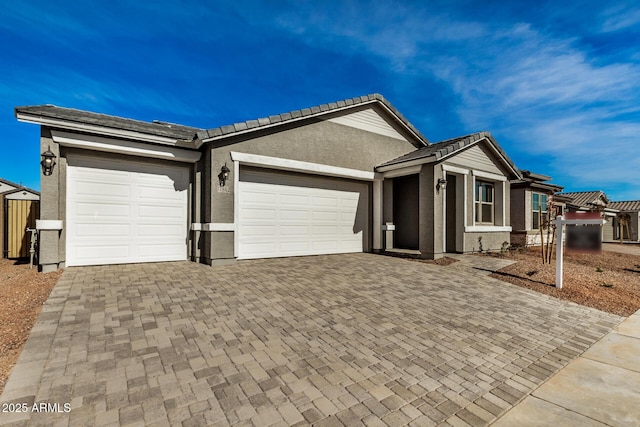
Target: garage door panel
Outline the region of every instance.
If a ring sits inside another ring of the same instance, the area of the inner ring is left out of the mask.
[[[269,207],[271,208],[259,207],[246,207],[241,213],[240,218],[246,220],[252,220],[256,219],[261,220],[259,219],[265,220],[270,219],[275,220],[276,216],[276,212],[275,208]]]
[[[111,236],[119,237],[128,236],[130,233],[130,227],[126,224],[119,223],[115,224],[101,224],[99,231],[94,224],[90,224],[76,223],[75,233],[75,237],[80,239],[83,238],[104,238],[104,234]]]
[[[279,199],[279,204],[287,206],[304,206],[308,205],[310,201],[310,197],[306,195],[300,194],[280,194]],[[283,186],[283,190],[287,191],[287,188]]]
[[[181,218],[185,215],[183,214],[184,206],[174,206],[166,205],[157,204],[153,205],[139,205],[138,210],[138,215],[140,218],[149,219],[157,218],[164,219],[176,219]],[[184,227],[184,224],[181,225]]]
[[[281,208],[279,211],[279,218],[284,221],[305,221],[309,219],[310,213],[308,209],[296,209]]]
[[[273,225],[247,225],[245,228],[245,236],[272,236],[276,231],[276,227]]]
[[[305,236],[309,234],[311,227],[307,225],[279,224],[279,234],[286,236]]]
[[[249,190],[241,195],[242,201],[248,204],[272,204],[277,202],[276,195],[268,192],[256,190],[252,191],[253,190]]]
[[[160,244],[139,244],[138,247],[138,256],[142,259],[147,259],[145,260],[153,259],[157,261],[168,261],[172,259],[176,251],[181,249],[182,245],[172,244],[174,245]]]
[[[316,210],[312,211],[312,221],[319,221],[323,222],[325,221],[334,222],[340,220],[341,214],[339,211],[325,211]],[[350,217],[352,216],[352,213],[346,213],[342,215]]]
[[[312,249],[310,242],[306,241],[291,241],[287,242],[281,242],[279,245],[279,252],[286,256],[293,256],[298,255],[302,252],[307,253]]]
[[[338,198],[334,196],[333,197],[321,196],[313,196],[312,199],[312,205],[314,208],[333,207],[337,207],[339,202],[338,203]]]
[[[67,266],[186,260],[187,228],[187,190],[189,183],[189,167],[181,164],[169,163],[160,165],[143,160],[114,160],[74,154],[68,157],[67,182]]]
[[[183,227],[175,224],[144,224],[139,226],[137,232],[138,236],[147,237],[153,237],[161,239],[164,239],[165,236],[178,237],[183,236]],[[160,236],[162,237],[155,237]]]
[[[103,242],[99,247],[91,244],[83,245],[79,243],[75,248],[74,258],[78,260],[78,265],[90,265],[90,263],[102,257],[106,257],[125,263],[130,257],[130,248],[126,245],[116,245],[118,244],[110,245]]]
[[[110,218],[114,220],[121,220],[129,218],[131,214],[131,206],[127,204],[117,203],[108,204],[103,201],[93,203],[85,202],[78,202],[74,203],[76,218],[88,217],[91,218],[102,218],[107,221]]]
[[[122,184],[105,182],[99,183],[95,183],[84,181],[77,182],[76,191],[79,195],[85,195],[94,196],[98,194],[105,198],[124,199],[128,199],[130,196],[130,186]]]
[[[366,237],[363,232],[353,233],[357,223],[366,226],[368,219],[368,185],[364,182],[340,180],[310,175],[292,174],[260,170],[253,168],[241,168],[238,192],[239,208],[238,241],[238,257],[242,259],[352,252],[361,252],[365,247]]]

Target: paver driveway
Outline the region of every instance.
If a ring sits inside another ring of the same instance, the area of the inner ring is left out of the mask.
[[[0,402],[71,403],[71,412],[54,413],[0,413],[0,423],[43,425],[307,425],[483,425],[489,423],[620,322],[619,317],[544,296],[492,279],[461,262],[446,267],[368,254],[339,255],[245,261],[230,266],[212,267],[185,262],[67,269],[48,300]]]

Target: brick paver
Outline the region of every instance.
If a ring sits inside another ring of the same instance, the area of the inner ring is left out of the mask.
[[[0,425],[114,425],[336,425],[483,425],[491,422],[619,323],[621,318],[499,282],[477,269],[478,260],[455,263],[446,267],[369,254],[338,255],[244,261],[229,266],[211,267],[187,262],[75,268],[67,269],[47,301],[1,398],[0,403],[28,403],[30,410],[25,413],[0,413]],[[41,402],[60,404],[60,411],[33,413],[31,405]],[[70,403],[70,414],[61,406]]]

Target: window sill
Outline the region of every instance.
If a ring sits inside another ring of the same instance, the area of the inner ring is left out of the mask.
[[[513,227],[509,226],[505,226],[485,225],[477,225],[473,226],[465,226],[465,232],[511,232]]]

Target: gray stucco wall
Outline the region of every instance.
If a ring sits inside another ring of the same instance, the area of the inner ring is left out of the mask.
[[[43,230],[39,232],[38,252],[40,269],[44,272],[54,271],[65,266],[65,222],[64,224],[66,205],[66,160],[60,156],[60,147],[52,141],[50,130],[42,126],[41,131],[40,147],[41,153],[49,149],[56,155],[56,164],[51,175],[45,176],[40,168],[41,202],[40,207],[40,219],[47,220],[63,220],[63,230]]]
[[[299,122],[273,130],[257,131],[248,134],[234,136],[222,141],[210,143],[203,161],[210,165],[211,175],[204,185],[203,222],[222,223],[234,223],[234,169],[230,151],[275,157],[373,172],[375,166],[386,161],[415,150],[415,146],[407,141],[389,137],[348,126],[315,119],[303,122]],[[233,259],[233,232],[228,232],[223,240],[216,235],[208,232],[204,236],[204,247],[201,256],[206,259]],[[227,192],[219,192],[217,175],[225,162],[232,171],[225,187]]]
[[[521,231],[526,230],[527,211],[525,203],[527,191],[523,188],[512,188],[511,191],[510,203],[511,225],[514,231]]]
[[[482,251],[499,251],[501,248],[504,242],[510,243],[510,232],[467,232],[465,235],[465,248],[466,252],[478,252],[480,249],[480,243],[478,238],[482,236]]]

